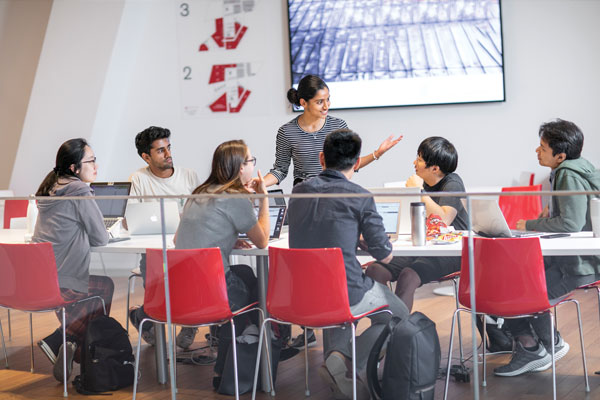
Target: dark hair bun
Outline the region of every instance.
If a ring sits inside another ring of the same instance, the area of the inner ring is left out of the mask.
[[[300,106],[300,102],[299,101],[300,99],[298,95],[298,91],[294,88],[292,88],[288,90],[287,94],[287,98],[289,102],[295,105]]]

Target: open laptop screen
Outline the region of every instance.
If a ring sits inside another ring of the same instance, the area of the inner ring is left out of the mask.
[[[93,190],[96,196],[125,196],[129,195],[131,184],[130,182],[95,182],[90,184],[90,186]],[[124,216],[128,199],[95,199],[102,213],[104,218],[116,218]]]
[[[398,217],[400,209],[400,203],[396,202],[377,202],[376,206],[378,214],[382,217],[385,231],[388,234],[396,234],[398,227]]]
[[[279,239],[281,231],[286,211],[286,206],[269,206],[269,214],[270,232],[269,239]],[[242,238],[247,238],[247,234],[240,234],[239,237]],[[258,217],[259,208],[255,207],[254,209],[257,216]]]

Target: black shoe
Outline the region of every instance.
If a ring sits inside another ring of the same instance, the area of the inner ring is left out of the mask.
[[[67,341],[66,343],[67,347],[66,354],[66,362],[67,374],[66,379],[68,380],[72,372],[73,362],[74,355],[77,348],[77,344],[73,342]],[[56,361],[53,368],[53,375],[59,382],[63,383],[63,347],[61,344],[59,351]]]
[[[290,347],[298,349],[303,349],[305,344],[304,335],[304,333],[298,335],[292,342],[290,346]],[[308,338],[307,343],[308,347],[312,347],[317,345],[317,342],[316,337],[313,330],[307,329]]]
[[[62,339],[62,332],[60,329],[56,329],[52,334],[41,340],[37,344],[42,351],[48,358],[52,364],[55,364],[56,360],[58,356],[59,350],[63,342]]]
[[[139,331],[139,327],[141,320],[145,318],[145,314],[142,307],[134,307],[129,310],[129,318],[132,325]],[[148,322],[141,333],[142,339],[153,347],[155,344],[154,324]]]
[[[512,337],[508,331],[500,328],[496,324],[490,323],[486,323],[486,330],[488,338],[486,349],[491,353],[502,352],[512,352],[513,348],[513,341]],[[477,327],[479,331],[481,337],[483,337],[483,325],[482,318],[485,318],[485,316],[479,316],[476,321]]]

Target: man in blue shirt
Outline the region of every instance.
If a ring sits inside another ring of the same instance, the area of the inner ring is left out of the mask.
[[[338,247],[342,250],[346,271],[349,302],[354,316],[387,304],[394,315],[404,318],[408,316],[408,308],[386,285],[375,282],[364,274],[355,254],[359,245],[379,261],[386,263],[392,259],[392,246],[385,232],[381,216],[377,213],[373,197],[353,197],[349,198],[313,198],[291,199],[289,205],[289,248],[317,248]],[[293,193],[340,193],[370,193],[360,186],[349,181],[360,164],[361,138],[350,129],[340,129],[329,134],[325,140],[323,150],[319,156],[323,171],[317,176],[294,187]],[[323,330],[325,365],[320,368],[319,373],[331,386],[336,398],[352,398],[351,363],[351,330],[337,328]],[[372,318],[372,325],[357,338],[357,371],[364,370],[370,349],[390,314],[382,314]],[[359,379],[357,389],[359,397],[369,397],[367,387]]]

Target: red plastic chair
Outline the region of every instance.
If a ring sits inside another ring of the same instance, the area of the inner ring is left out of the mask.
[[[167,250],[167,256],[170,296],[171,318],[172,324],[193,327],[216,325],[221,325],[231,321],[236,399],[239,399],[235,329],[233,317],[255,310],[263,313],[260,309],[255,307],[256,302],[234,312],[230,309],[228,299],[224,268],[219,247],[204,249],[177,249]],[[147,267],[146,274],[146,285],[144,299],[144,311],[150,318],[142,319],[139,329],[140,333],[145,322],[167,324],[165,289],[163,271],[163,254],[161,249],[147,249],[146,254]],[[137,348],[133,394],[133,399],[136,398],[141,342],[141,335],[139,335]]]
[[[548,301],[544,264],[540,244],[538,237],[520,238],[484,238],[474,237],[473,242],[474,268],[476,295],[476,313],[499,316],[505,318],[516,318],[533,316],[549,312],[553,307],[567,301],[575,304],[578,318],[586,391],[589,392],[589,387],[579,304],[576,300],[564,298],[555,302]],[[447,398],[450,366],[456,317],[459,312],[470,312],[471,302],[468,247],[468,237],[464,237],[462,244],[461,278],[459,286],[459,302],[467,308],[459,308],[453,314],[444,398]],[[486,386],[486,359],[485,355],[486,345],[485,341],[486,325],[484,317],[483,370],[482,386]],[[556,399],[556,382],[554,345],[552,347],[552,374],[554,399]],[[550,317],[551,339],[554,344],[554,320]]]
[[[516,222],[521,219],[529,220],[530,219],[537,219],[542,210],[541,196],[500,196],[499,201],[499,206],[503,214],[510,229],[516,229]],[[521,192],[530,191],[542,191],[542,185],[532,185],[530,186],[503,187],[501,192],[513,192],[517,191]]]
[[[103,299],[98,296],[93,296],[77,301],[65,302],[61,295],[58,281],[56,261],[51,243],[9,244],[0,243],[0,303],[0,307],[19,310],[30,313],[30,327],[31,325],[31,312],[54,312],[62,309],[63,355],[63,376],[67,376],[66,369],[66,358],[65,307],[71,304],[92,299],[100,299],[106,314],[106,309]],[[33,372],[34,365],[33,352],[33,334],[31,330],[31,371]],[[2,338],[7,368],[8,363],[4,339],[2,331]],[[67,397],[67,379],[64,379],[64,396]]]
[[[266,304],[267,310],[271,317],[264,320],[259,334],[259,346],[254,379],[253,399],[255,399],[259,365],[262,345],[266,324],[272,321],[278,323],[303,325],[305,336],[305,394],[309,397],[308,378],[308,351],[306,330],[334,328],[349,326],[352,331],[352,354],[353,398],[356,399],[355,327],[354,322],[364,317],[381,312],[392,312],[383,309],[388,305],[382,306],[360,315],[352,315],[349,305],[345,266],[341,250],[337,248],[309,249],[289,249],[269,247],[269,272]],[[268,349],[267,345],[270,385],[274,396],[274,387]]]
[[[4,207],[4,229],[10,229],[10,220],[13,218],[26,217],[27,213],[28,201],[26,200],[6,199]]]

